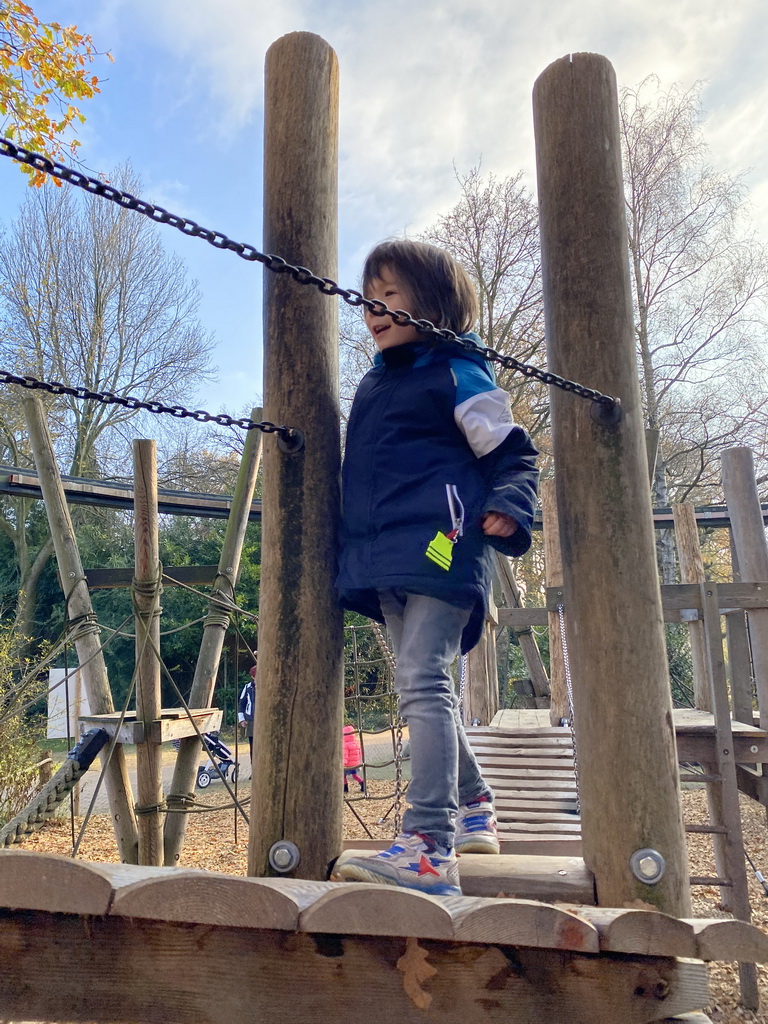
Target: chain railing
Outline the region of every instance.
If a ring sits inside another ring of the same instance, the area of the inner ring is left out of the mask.
[[[141,410],[156,414],[168,414],[178,418],[190,418],[198,422],[210,422],[222,426],[238,427],[245,430],[258,429],[265,433],[276,433],[283,451],[292,452],[300,450],[304,442],[303,434],[299,429],[274,424],[268,421],[257,422],[247,417],[236,418],[225,414],[214,414],[201,410],[189,410],[180,405],[168,406],[158,401],[145,401],[135,397],[119,395],[112,392],[97,392],[82,386],[76,387],[57,382],[44,381],[30,375],[18,375],[0,369],[0,384],[12,384],[31,390],[39,390],[56,396],[67,395],[83,400],[93,400],[105,404],[113,404],[137,411]]]
[[[245,260],[260,263],[273,273],[290,275],[297,283],[317,287],[323,294],[339,297],[352,307],[362,307],[375,316],[389,316],[397,326],[412,326],[425,335],[444,340],[522,375],[592,401],[599,411],[598,418],[605,422],[618,422],[621,408],[619,399],[487,347],[479,347],[449,329],[437,327],[428,320],[414,318],[405,310],[392,310],[382,301],[365,298],[359,290],[344,288],[330,278],[318,276],[306,267],[292,265],[281,256],[263,253],[251,244],[236,241],[221,232],[203,227],[191,219],[174,214],[162,207],[138,198],[105,182],[2,138],[0,142],[0,154],[113,202],[123,208],[135,211],[158,223],[169,224],[188,236],[201,238],[217,248],[232,251]]]

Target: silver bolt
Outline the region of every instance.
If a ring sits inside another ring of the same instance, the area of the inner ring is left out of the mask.
[[[757,745],[751,745],[750,749],[750,753],[757,754],[759,749]]]
[[[637,851],[631,855],[629,863],[633,874],[638,880],[646,884],[656,884],[663,876],[666,869],[665,858],[657,851],[646,848]]]
[[[68,577],[72,579],[75,578],[75,574],[76,575],[74,571],[70,571],[68,574]]]
[[[228,566],[226,569],[226,571],[228,574],[232,574],[233,572],[233,568],[232,566]]]
[[[298,847],[293,843],[286,840],[275,842],[270,849],[268,858],[271,867],[276,871],[280,873],[286,873],[291,871],[297,867],[300,861],[300,853]]]
[[[567,875],[567,871],[562,869],[558,871],[558,874],[563,876]]]

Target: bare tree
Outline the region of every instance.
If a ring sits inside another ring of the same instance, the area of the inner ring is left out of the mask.
[[[647,425],[661,432],[661,448],[654,485],[656,503],[713,496],[714,459],[721,449],[765,433],[766,399],[755,400],[754,382],[764,378],[765,366],[761,351],[766,331],[767,251],[747,225],[746,189],[742,179],[715,171],[710,165],[701,127],[700,88],[662,90],[655,76],[622,93],[621,108],[630,263],[635,299],[635,324]]]
[[[3,366],[50,380],[166,404],[183,403],[211,376],[210,355],[214,340],[204,332],[197,318],[198,292],[180,260],[163,249],[158,228],[144,217],[98,198],[74,195],[73,190],[49,184],[29,194],[9,235],[0,245],[0,352]],[[49,401],[49,416],[59,457],[71,475],[92,477],[125,472],[128,436],[124,426],[138,414],[133,409],[63,396]],[[47,557],[44,544],[33,556],[29,551],[28,510],[24,504],[6,501],[0,527],[12,539],[19,562],[21,599],[17,611],[17,627],[28,634],[34,609],[34,587]],[[12,391],[0,395],[0,422],[6,450],[17,465],[30,464],[24,429]],[[127,165],[111,175],[117,186],[135,194],[141,184]]]
[[[464,175],[456,174],[461,194],[458,203],[422,235],[424,239],[448,251],[464,266],[475,282],[481,304],[477,329],[485,345],[528,362],[542,362],[544,333],[540,251],[537,208],[529,192],[522,182],[522,173],[499,180],[492,173],[484,177],[477,166]],[[516,414],[534,435],[540,435],[548,420],[547,397],[542,388],[511,372],[497,367],[500,383],[510,391]]]

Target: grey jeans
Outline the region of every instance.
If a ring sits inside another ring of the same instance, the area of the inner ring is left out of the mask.
[[[400,710],[409,727],[412,777],[407,793],[410,806],[403,817],[403,831],[427,834],[442,846],[452,847],[458,807],[481,796],[492,796],[469,746],[461,720],[450,667],[458,652],[462,633],[472,609],[457,607],[428,596],[394,589],[379,591],[381,608],[393,642],[397,663],[395,687],[400,699]]]

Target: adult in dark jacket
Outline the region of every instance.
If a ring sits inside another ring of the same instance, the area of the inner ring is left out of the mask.
[[[482,778],[460,721],[449,667],[458,650],[469,651],[481,634],[492,575],[492,547],[514,557],[528,550],[536,493],[536,451],[525,431],[513,423],[507,394],[497,387],[492,370],[479,349],[477,336],[466,332],[476,316],[476,297],[469,277],[446,253],[422,243],[399,240],[375,247],[362,272],[365,296],[461,333],[469,351],[451,342],[435,342],[413,327],[367,313],[365,321],[380,350],[373,368],[360,383],[350,416],[343,472],[343,539],[337,586],[343,606],[387,623],[395,647],[401,712],[410,725],[412,776],[403,833],[388,852],[344,861],[337,869],[338,878],[383,881],[438,893],[459,891],[454,849],[498,852],[491,791]]]
[[[243,688],[238,701],[238,726],[246,731],[249,743],[251,765],[253,760],[253,741],[255,710],[255,682],[257,666],[253,665],[249,671],[250,678]]]

